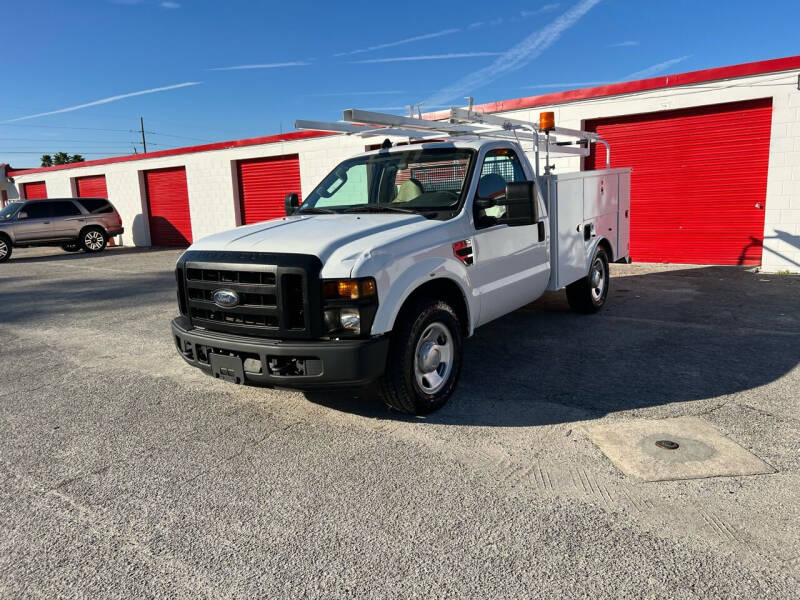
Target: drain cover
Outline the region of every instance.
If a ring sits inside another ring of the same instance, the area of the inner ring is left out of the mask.
[[[646,481],[656,481],[699,478],[718,476],[736,476],[776,472],[773,468],[722,434],[704,419],[693,417],[679,417],[659,420],[643,419],[601,422],[587,428],[588,436],[611,461],[625,473]]]
[[[679,448],[679,444],[673,441],[669,440],[659,440],[655,442],[655,445],[661,448],[668,450],[675,450]]]

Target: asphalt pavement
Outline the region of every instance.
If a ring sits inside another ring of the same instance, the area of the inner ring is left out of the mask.
[[[217,381],[184,364],[170,339],[169,320],[177,313],[173,267],[179,251],[116,248],[98,255],[66,254],[57,249],[22,249],[0,267],[0,598],[672,598],[800,598],[800,277],[762,274],[748,268],[614,264],[608,308],[593,317],[570,313],[562,294],[554,294],[481,328],[467,343],[462,378],[452,402],[429,418],[410,418],[390,412],[368,394],[296,392],[238,386]],[[585,435],[592,424],[698,416],[770,466],[774,472],[762,475],[644,482],[622,473]]]

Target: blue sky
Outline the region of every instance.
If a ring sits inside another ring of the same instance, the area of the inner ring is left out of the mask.
[[[344,108],[358,107],[400,112],[406,104],[424,102],[427,108],[463,103],[462,96],[473,95],[478,102],[521,97],[591,85],[799,54],[797,31],[800,3],[793,0],[766,2],[682,0],[553,0],[485,3],[468,0],[416,3],[368,1],[314,3],[229,0],[81,0],[44,2],[4,2],[4,83],[0,97],[0,161],[17,166],[38,166],[41,153],[80,153],[90,159],[142,151],[136,130],[140,114],[145,120],[149,151],[206,142],[251,137],[291,130],[294,119],[336,120]]]

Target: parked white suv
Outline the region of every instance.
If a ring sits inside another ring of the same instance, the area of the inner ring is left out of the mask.
[[[118,235],[124,232],[120,215],[108,200],[101,198],[63,198],[20,201],[12,202],[0,210],[0,262],[9,260],[13,247],[47,246],[56,245],[68,252],[83,250],[87,252],[100,252],[105,248],[109,237]]]
[[[187,362],[220,379],[233,382],[303,389],[378,383],[382,399],[394,409],[414,414],[430,413],[446,402],[456,387],[462,363],[462,344],[475,328],[537,299],[545,290],[566,288],[570,305],[579,312],[594,313],[604,306],[609,288],[609,262],[628,259],[629,168],[537,177],[518,143],[476,138],[383,149],[362,154],[340,164],[310,193],[300,207],[295,193],[286,197],[287,216],[213,235],[196,242],[179,258],[176,271],[180,315],[171,322],[176,347]]]

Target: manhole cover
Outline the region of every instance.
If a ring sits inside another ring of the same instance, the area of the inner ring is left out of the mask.
[[[646,419],[602,423],[587,428],[588,437],[622,472],[645,480],[652,481],[763,474],[776,472],[773,468],[732,440],[726,437],[704,419],[693,417],[681,417],[672,419],[652,420]]]

